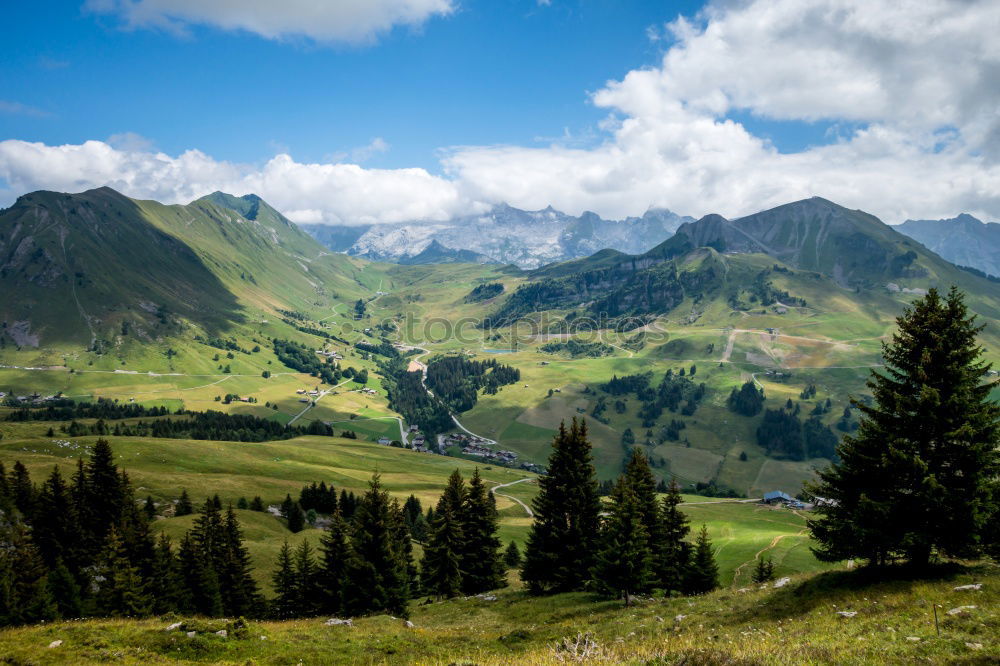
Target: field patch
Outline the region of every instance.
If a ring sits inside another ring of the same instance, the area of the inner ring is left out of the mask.
[[[800,462],[792,461],[766,460],[761,467],[755,480],[749,490],[751,496],[760,496],[764,493],[774,490],[780,490],[793,494],[799,492],[803,482],[813,479],[815,475],[815,467],[828,464],[822,460]]]
[[[691,483],[696,482],[708,482],[714,478],[723,459],[720,455],[701,449],[678,446],[664,446],[655,447],[654,452],[663,456],[668,462],[670,466],[670,473],[677,478],[679,482]]]

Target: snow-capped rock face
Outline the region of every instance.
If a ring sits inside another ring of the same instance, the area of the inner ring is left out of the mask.
[[[618,220],[605,220],[591,211],[575,217],[549,207],[538,211],[526,211],[502,204],[485,214],[460,217],[447,222],[411,222],[371,226],[349,246],[343,243],[329,244],[330,235],[319,225],[304,226],[307,231],[334,250],[371,259],[387,261],[404,261],[421,253],[435,241],[445,248],[475,252],[499,263],[512,263],[524,268],[533,268],[553,262],[588,256],[601,249],[610,248],[629,253],[642,253],[671,236],[680,224],[693,219],[679,216],[665,209],[652,209],[642,216]]]

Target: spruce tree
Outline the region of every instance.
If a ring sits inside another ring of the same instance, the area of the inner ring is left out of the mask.
[[[251,511],[264,512],[266,508],[260,496],[255,496],[251,502],[249,507]]]
[[[36,490],[31,480],[28,470],[18,459],[13,467],[9,483],[11,495],[15,506],[28,521],[33,517],[36,497]]]
[[[108,533],[105,549],[100,561],[99,569],[102,579],[97,597],[98,607],[102,613],[117,617],[143,617],[151,612],[152,603],[139,570],[129,559],[125,545],[117,530],[113,526]]]
[[[464,537],[461,524],[451,504],[443,504],[435,514],[435,524],[431,526],[431,534],[427,545],[424,549],[424,555],[421,568],[421,584],[424,591],[439,598],[449,598],[459,595],[462,587],[461,552]]]
[[[520,566],[522,559],[521,553],[515,541],[511,541],[508,546],[504,554],[504,564],[510,569],[514,569]]]
[[[296,615],[302,617],[310,617],[320,612],[320,603],[318,579],[318,568],[312,547],[307,540],[303,540],[295,550],[293,558],[294,574],[294,590],[296,605]]]
[[[296,583],[295,570],[292,549],[286,539],[279,553],[277,567],[272,576],[272,583],[275,594],[272,604],[272,614],[278,619],[289,619],[296,616],[297,608],[297,597],[298,591]]]
[[[153,566],[153,573],[150,580],[150,592],[154,614],[164,614],[169,612],[184,611],[191,607],[190,592],[185,588],[179,560],[174,554],[170,540],[166,533],[161,533],[157,541]]]
[[[477,466],[468,485],[468,490],[461,508],[461,528],[464,540],[460,550],[460,566],[462,573],[462,591],[468,595],[472,595],[506,586],[505,569],[502,558],[502,543],[497,536],[498,519],[494,496],[488,491]]]
[[[113,452],[107,439],[100,438],[96,442],[91,452],[86,471],[87,483],[87,495],[86,500],[90,508],[90,513],[94,520],[94,533],[101,541],[112,527],[120,523],[124,506],[122,479],[115,463]]]
[[[55,619],[59,613],[50,593],[45,565],[30,537],[30,532],[22,520],[8,510],[0,514],[0,541],[5,547],[0,549],[0,625],[17,625]]]
[[[593,571],[593,581],[597,590],[609,596],[623,598],[627,607],[633,593],[648,589],[653,582],[652,559],[649,544],[649,536],[644,523],[643,509],[633,485],[622,478],[613,492],[610,513],[601,532],[601,545],[596,555]]]
[[[718,567],[715,560],[711,543],[708,535],[707,526],[703,526],[696,540],[693,554],[685,578],[685,592],[689,594],[701,594],[709,592],[718,587]]]
[[[293,533],[301,532],[305,526],[305,517],[301,508],[298,502],[293,502],[289,510],[287,519],[288,521],[288,529]]]
[[[851,401],[862,414],[857,435],[846,435],[838,451],[840,461],[820,472],[820,480],[808,490],[823,499],[808,526],[819,545],[814,551],[821,560],[832,561],[859,557],[879,566],[902,557],[919,567],[926,566],[933,553],[959,557],[975,555],[989,537],[989,523],[999,517],[997,480],[1000,475],[1000,406],[988,399],[997,382],[983,380],[991,365],[981,360],[984,351],[975,338],[982,329],[968,313],[962,294],[954,287],[944,299],[934,288],[897,318],[898,329],[883,347],[884,371],[872,371],[868,385],[874,398],[873,405]]]
[[[348,525],[336,510],[331,517],[331,522],[327,532],[321,539],[321,560],[317,580],[319,588],[320,607],[322,612],[337,615],[345,612],[345,591],[348,584],[347,575],[349,564],[354,556],[350,541]]]
[[[251,557],[243,542],[243,534],[234,510],[229,506],[222,527],[222,559],[217,566],[224,611],[228,615],[237,617],[256,614],[262,602],[257,585],[253,577]]]
[[[78,618],[83,615],[83,605],[81,588],[74,575],[60,559],[48,569],[47,578],[48,591],[61,617],[65,619]]]
[[[407,565],[400,551],[401,547],[396,538],[388,492],[382,488],[379,475],[376,471],[369,483],[369,489],[358,501],[354,514],[353,549],[356,556],[351,558],[347,579],[349,583],[346,598],[347,611],[353,615],[387,612],[406,617],[409,597],[409,587],[407,583]]]
[[[774,565],[771,558],[758,557],[756,563],[754,570],[751,577],[752,582],[759,584],[772,580],[774,577]]]
[[[658,551],[654,551],[654,569],[658,584],[667,595],[683,590],[685,573],[689,565],[691,554],[691,546],[686,540],[690,530],[687,517],[679,507],[682,501],[679,484],[673,479],[662,502],[661,517],[661,533]]]
[[[521,577],[533,594],[581,589],[590,577],[599,525],[600,504],[597,484],[585,422],[574,419],[568,431],[563,423],[553,443],[553,450],[548,462],[548,473],[539,479],[540,490],[532,505],[535,517],[528,537]]]
[[[37,518],[33,522],[33,539],[47,567],[54,568],[58,562],[65,566],[67,562],[74,564],[73,574],[78,574],[81,555],[79,545],[80,529],[70,491],[56,466],[37,495]]]
[[[194,511],[193,505],[187,492],[186,489],[182,489],[180,497],[175,506],[174,516],[179,516],[191,515]]]
[[[156,516],[156,507],[155,503],[150,495],[147,495],[143,508],[146,518],[150,522],[154,520]]]

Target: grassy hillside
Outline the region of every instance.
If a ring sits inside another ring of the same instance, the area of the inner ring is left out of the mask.
[[[582,593],[531,598],[515,587],[499,592],[495,601],[472,597],[412,607],[411,628],[400,619],[380,616],[355,620],[353,626],[325,626],[325,618],[287,622],[252,622],[244,633],[222,637],[211,633],[227,627],[227,621],[184,621],[180,629],[164,631],[179,618],[79,621],[0,631],[0,651],[11,663],[70,664],[124,663],[315,664],[559,664],[570,663],[783,665],[793,663],[826,664],[988,664],[1000,661],[1000,574],[994,565],[944,571],[932,580],[914,581],[841,572],[796,577],[781,589],[727,589],[696,598],[640,600],[632,609]],[[958,591],[953,588],[973,582],[983,583],[979,591]],[[936,606],[939,620],[936,631],[933,610]]]

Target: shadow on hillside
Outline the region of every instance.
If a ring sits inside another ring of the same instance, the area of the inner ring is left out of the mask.
[[[849,598],[854,599],[859,592],[876,588],[894,593],[907,592],[916,584],[931,581],[953,581],[978,571],[978,567],[970,567],[955,563],[946,563],[918,570],[902,566],[880,567],[865,567],[850,571],[837,571],[818,574],[800,583],[774,591],[765,604],[747,611],[756,618],[783,619],[799,616],[809,612],[821,605],[827,607]]]

